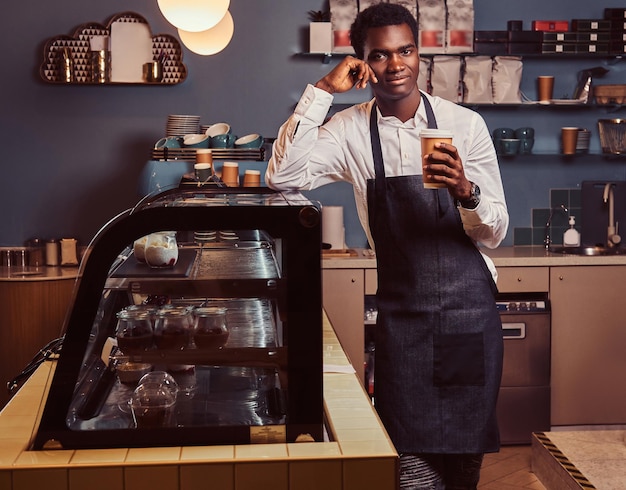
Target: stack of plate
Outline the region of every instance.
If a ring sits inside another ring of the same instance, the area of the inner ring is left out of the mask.
[[[182,136],[188,134],[198,134],[199,128],[200,116],[192,115],[169,115],[167,120],[166,131],[166,136]]]
[[[578,132],[576,150],[577,153],[588,153],[589,149],[590,135],[591,133],[589,129],[579,128]]]

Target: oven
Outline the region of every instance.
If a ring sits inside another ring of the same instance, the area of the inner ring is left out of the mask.
[[[531,432],[550,430],[550,306],[547,293],[499,293],[496,299],[502,322],[502,331],[504,343],[504,358],[502,378],[497,407],[497,412],[502,444],[527,444],[531,442]]]

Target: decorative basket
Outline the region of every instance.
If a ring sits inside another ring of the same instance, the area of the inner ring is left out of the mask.
[[[626,119],[598,119],[598,125],[600,141],[603,153],[618,155],[626,154]]]

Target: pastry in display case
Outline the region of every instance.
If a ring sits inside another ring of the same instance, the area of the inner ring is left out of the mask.
[[[84,256],[65,328],[63,343],[34,442],[34,449],[54,449],[238,444],[324,440],[322,384],[321,229],[319,205],[298,194],[280,193],[264,188],[247,189],[183,186],[150,197],[110,221],[95,237]]]

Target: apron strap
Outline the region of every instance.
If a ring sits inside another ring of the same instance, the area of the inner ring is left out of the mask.
[[[384,183],[385,178],[384,165],[377,121],[377,105],[374,101],[370,115],[370,135],[374,165],[375,175],[374,187],[376,200],[382,203],[386,198],[386,187]],[[438,129],[437,123],[432,106],[425,95],[420,92],[427,118],[427,127],[430,129]],[[437,189],[437,198],[440,215],[444,215],[448,208],[448,200],[447,189]]]

